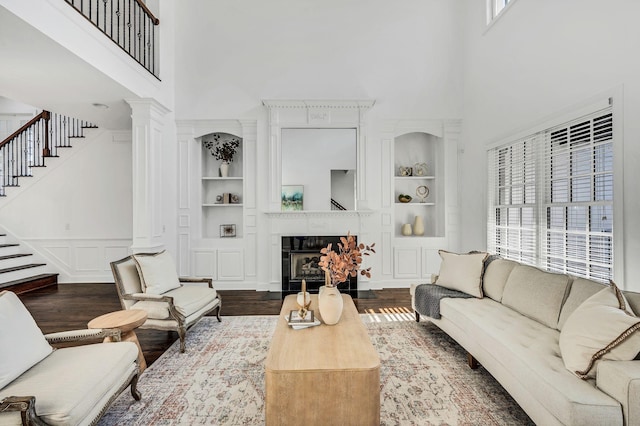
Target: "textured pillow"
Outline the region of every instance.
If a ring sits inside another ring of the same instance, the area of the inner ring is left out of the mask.
[[[178,277],[174,261],[168,252],[164,251],[153,255],[145,254],[137,254],[133,255],[140,277],[142,289],[145,293],[154,294],[162,294],[170,290],[180,287],[179,277]]]
[[[0,332],[0,389],[11,382],[51,353],[53,349],[48,343],[33,318],[16,295],[8,291],[0,292]]]
[[[630,308],[623,294],[612,281],[610,286],[593,295],[580,305],[569,317],[565,323],[560,334],[559,342],[561,354],[566,368],[581,378],[594,378],[596,374],[596,364],[600,359],[613,360],[632,360],[640,350],[640,333],[636,332],[640,327],[640,320]]]
[[[478,253],[460,254],[439,250],[439,254],[442,259],[436,284],[440,286],[466,293],[479,298],[483,298],[482,285],[482,278],[484,261],[489,254],[482,252]]]

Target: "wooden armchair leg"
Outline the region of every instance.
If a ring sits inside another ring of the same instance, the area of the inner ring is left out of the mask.
[[[479,365],[478,361],[474,358],[472,354],[468,353],[467,352],[467,356],[469,368],[473,369],[474,370],[478,368],[479,366]]]
[[[137,386],[139,376],[137,374],[132,378],[131,385],[131,394],[134,399],[134,400],[139,401],[141,400],[141,393],[138,391]]]
[[[186,349],[185,336],[186,338],[186,328],[182,326],[177,329],[179,335],[180,341],[180,353],[184,353]]]
[[[420,322],[420,315],[417,311],[413,311],[415,312],[415,318],[416,322]]]
[[[221,305],[222,304],[218,305],[216,315],[218,322],[221,322]]]

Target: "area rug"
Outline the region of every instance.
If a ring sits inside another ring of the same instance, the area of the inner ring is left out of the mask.
[[[206,317],[190,330],[187,336],[187,353],[180,354],[177,341],[149,368],[141,375],[138,387],[143,399],[136,403],[127,391],[120,396],[100,421],[99,425],[264,425],[264,364],[276,322],[277,316],[245,316],[241,317],[223,317],[221,324],[214,318]],[[466,366],[466,353],[458,344],[429,322],[416,323],[409,314],[389,312],[361,315],[381,360],[381,425],[530,425],[534,424],[502,387],[482,368],[471,370]]]

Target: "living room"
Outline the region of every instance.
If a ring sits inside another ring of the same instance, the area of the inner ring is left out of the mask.
[[[3,48],[13,64],[0,73],[0,96],[24,106],[0,109],[0,115],[29,114],[45,109],[94,122],[99,128],[86,146],[37,182],[7,195],[0,207],[0,222],[8,233],[31,247],[60,274],[60,284],[114,282],[109,263],[133,252],[166,250],[174,255],[180,275],[212,276],[219,290],[244,290],[275,293],[281,290],[281,236],[293,235],[281,230],[294,229],[296,236],[357,234],[364,243],[376,242],[377,254],[366,260],[373,276],[359,280],[360,290],[408,289],[411,284],[428,281],[439,269],[438,249],[460,252],[489,249],[488,150],[586,115],[611,99],[614,133],[612,278],[623,290],[640,291],[633,277],[640,271],[633,260],[640,251],[640,225],[635,213],[640,196],[636,190],[640,129],[632,118],[640,107],[640,61],[633,54],[639,34],[634,20],[639,6],[629,1],[614,1],[605,8],[595,1],[539,2],[514,0],[497,19],[487,25],[487,2],[453,1],[360,2],[317,4],[286,1],[242,5],[232,2],[146,2],[159,19],[159,79],[127,62],[127,57],[94,34],[95,29],[63,1],[45,0],[40,9],[1,0],[2,37],[21,49]],[[327,101],[340,102],[366,101],[372,104],[346,127],[360,127],[357,208],[352,214],[281,214],[272,196],[280,190],[281,169],[271,156],[279,142],[274,142],[271,101]],[[404,237],[395,188],[396,164],[389,155],[398,136],[418,132],[437,137],[442,151],[437,169],[438,226],[432,235]],[[203,135],[227,131],[243,138],[243,202],[233,238],[204,235],[207,213],[202,196]],[[158,148],[150,154],[131,148],[146,146]],[[44,66],[34,67],[30,58],[45,58]],[[144,117],[144,107],[152,111],[153,118]],[[135,129],[153,130],[147,136]]]

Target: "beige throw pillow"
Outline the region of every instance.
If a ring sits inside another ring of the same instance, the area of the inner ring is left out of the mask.
[[[483,298],[482,285],[482,278],[484,262],[489,254],[483,252],[479,253],[458,254],[440,250],[439,253],[442,259],[436,284],[440,286],[466,293],[479,298]]]
[[[48,343],[31,315],[19,299],[13,292],[3,291],[0,295],[0,335],[0,389],[4,387],[50,354],[54,350]]]
[[[170,290],[180,287],[179,277],[178,277],[174,261],[168,252],[164,251],[153,255],[147,254],[137,254],[133,255],[134,260],[139,273],[142,288],[145,293],[154,294],[162,294]]]
[[[640,328],[640,320],[630,308],[623,294],[612,281],[610,286],[598,292],[586,300],[569,316],[562,329],[559,340],[561,354],[566,368],[581,378],[594,378],[596,374],[596,364],[600,359],[613,360],[632,360],[640,351],[640,333],[635,332]]]

